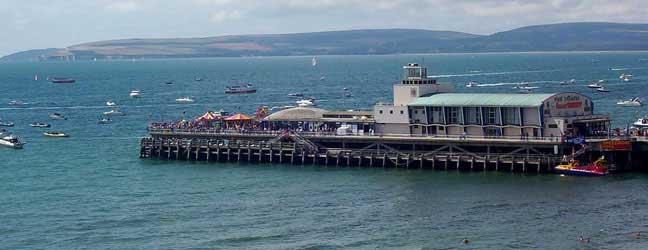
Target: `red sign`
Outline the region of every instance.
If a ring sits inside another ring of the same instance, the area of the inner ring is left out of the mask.
[[[582,106],[582,102],[581,101],[577,101],[575,102],[571,102],[557,103],[556,105],[556,109],[568,109],[579,108]]]
[[[601,149],[604,151],[630,151],[632,148],[632,142],[628,140],[611,140],[609,141],[603,141],[601,144]]]

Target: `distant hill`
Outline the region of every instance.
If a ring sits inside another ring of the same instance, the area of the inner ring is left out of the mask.
[[[558,24],[531,26],[485,36],[449,31],[436,31],[412,29],[379,29],[267,35],[244,35],[195,38],[147,39],[132,39],[103,41],[76,45],[61,49],[32,50],[17,53],[1,58],[1,60],[61,60],[73,58],[78,60],[126,58],[179,58],[202,57],[278,56],[295,55],[354,55],[377,54],[418,53],[493,52],[556,51],[648,50],[648,24],[592,23],[566,23]]]

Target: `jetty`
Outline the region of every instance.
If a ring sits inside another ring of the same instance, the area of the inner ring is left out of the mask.
[[[427,78],[427,69],[417,64],[404,65],[404,76],[402,81],[394,85],[394,104],[377,103],[371,111],[332,111],[311,107],[296,107],[269,114],[267,107],[260,107],[253,117],[239,114],[226,117],[222,114],[209,112],[193,121],[151,123],[148,127],[150,136],[140,141],[140,158],[218,162],[275,163],[298,165],[320,165],[340,167],[367,167],[476,171],[501,171],[525,173],[549,173],[559,163],[574,160],[590,162],[602,157],[607,160],[610,171],[640,170],[648,144],[646,139],[611,130],[609,116],[594,113],[591,98],[578,93],[521,94],[479,94],[455,93],[452,85],[439,83],[434,79]]]

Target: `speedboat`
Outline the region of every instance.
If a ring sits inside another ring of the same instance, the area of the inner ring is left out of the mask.
[[[108,101],[107,100],[106,105],[110,107],[118,105],[114,102],[112,101]]]
[[[44,132],[43,135],[47,137],[68,137],[70,136],[62,132]]]
[[[195,100],[191,98],[187,97],[182,97],[184,98],[178,98],[174,100],[178,103],[191,103],[195,102]]]
[[[566,164],[559,165],[554,168],[554,173],[575,176],[603,176],[609,174],[605,161],[603,157],[602,157],[592,163],[585,165],[580,165],[579,161],[573,160]]]
[[[141,97],[141,94],[139,90],[132,90],[129,95],[129,96],[133,98],[137,98]]]
[[[298,107],[304,107],[315,106],[315,102],[314,104],[315,99],[311,98],[310,99],[306,99],[297,101],[296,103]]]
[[[61,114],[57,113],[53,113],[48,116],[53,120],[66,120],[68,119]]]
[[[98,124],[108,124],[112,122],[112,120],[108,118],[101,118],[98,120]]]
[[[597,82],[600,84],[607,82],[608,81],[602,79]]]
[[[642,104],[638,97],[636,98],[635,98],[627,100],[621,100],[616,103],[618,106],[631,107],[637,106],[641,106]]]
[[[110,116],[123,116],[126,114],[122,112],[117,110],[109,110],[111,111],[103,112],[103,115]]]
[[[22,149],[24,144],[25,143],[20,142],[20,141],[17,136],[13,135],[8,135],[2,134],[4,135],[0,135],[0,146],[9,147],[9,148],[18,149]]]
[[[596,89],[604,87],[600,84],[598,83],[593,83],[586,86],[589,88],[593,88]]]
[[[289,93],[288,96],[293,97],[302,97],[305,95],[302,93]]]
[[[51,125],[47,123],[35,122],[30,124],[31,127],[44,128],[50,127]]]
[[[478,83],[473,81],[470,82],[465,86],[470,88],[473,87],[478,87]]]
[[[247,84],[245,85],[237,85],[227,86],[225,90],[225,94],[247,94],[256,93],[257,90],[251,84]]]
[[[610,92],[610,91],[602,86],[600,88],[596,88],[596,91],[603,92]]]
[[[198,81],[199,82],[204,80],[204,78],[200,77],[194,77],[194,81]]]
[[[632,79],[631,78],[626,76],[626,77],[623,78],[623,81],[626,82],[630,82]]]
[[[15,124],[11,122],[0,122],[0,127],[13,127]]]

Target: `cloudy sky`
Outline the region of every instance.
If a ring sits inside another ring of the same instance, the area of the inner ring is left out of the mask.
[[[0,0],[0,55],[33,48],[64,47],[80,43],[100,40],[128,38],[177,37],[200,37],[233,34],[268,33],[283,33],[372,28],[415,28],[460,31],[481,34],[487,34],[528,25],[560,22],[597,21],[648,23],[648,0]]]

